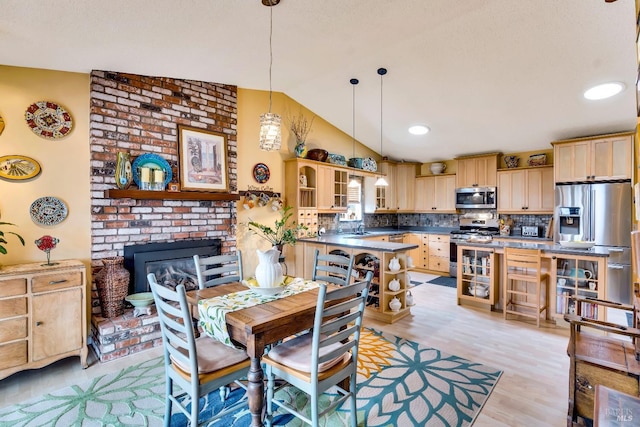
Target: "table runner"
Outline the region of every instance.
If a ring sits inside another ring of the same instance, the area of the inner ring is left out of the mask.
[[[200,300],[198,303],[198,308],[200,324],[204,332],[210,336],[229,346],[235,347],[230,339],[226,325],[226,314],[235,311],[272,301],[316,288],[319,286],[317,282],[295,278],[292,282],[285,287],[284,291],[276,295],[262,295],[252,289],[228,294],[218,297]]]

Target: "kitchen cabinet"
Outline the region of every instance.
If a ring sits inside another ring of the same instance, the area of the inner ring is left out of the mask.
[[[554,205],[554,191],[553,170],[553,166],[543,166],[539,167],[526,169],[514,169],[498,171],[498,183],[497,187],[498,191],[497,210],[501,213],[527,213],[536,214],[553,213]]]
[[[555,183],[574,182],[582,182],[587,181],[592,182],[632,178],[633,146],[633,133],[621,133],[616,134],[551,142],[554,148],[555,178]]]
[[[414,210],[418,212],[449,212],[453,213],[456,211],[455,204],[455,195],[456,175],[437,175],[435,176],[422,176],[415,179],[415,199]]]
[[[449,245],[450,243],[448,235],[444,235],[424,233],[420,235],[419,248],[419,258],[412,258],[414,262],[415,268],[433,271],[435,272],[448,274],[449,270]]]
[[[498,153],[456,158],[457,165],[456,180],[456,188],[471,187],[496,187],[497,183],[497,165]]]
[[[496,259],[496,255],[493,249],[489,249],[481,248],[459,244],[457,247],[458,252],[457,257],[458,261],[457,282],[457,304],[460,305],[464,300],[489,306],[491,308],[499,300],[498,289],[498,275]]]
[[[310,279],[313,275],[315,254],[316,248],[322,255],[326,254],[326,244],[322,243],[304,242],[298,242],[294,247],[295,257],[294,270],[289,274],[297,277],[301,277]]]
[[[87,368],[87,336],[86,275],[84,263],[74,260],[65,260],[49,266],[38,263],[11,265],[0,268],[0,379],[22,370],[40,368],[64,358],[78,355],[83,368]]]
[[[299,231],[298,237],[309,237],[317,235],[318,229],[318,213],[317,196],[320,191],[318,189],[319,182],[316,162],[309,161],[301,159],[290,159],[285,161],[285,199],[288,205],[292,206],[292,211],[293,217],[301,224],[307,225],[308,229]]]
[[[428,269],[434,271],[447,274],[449,273],[449,260],[450,244],[448,235],[428,235],[429,248],[428,265]]]
[[[418,247],[407,252],[408,268],[422,268],[421,252],[422,252],[421,246],[422,244],[422,234],[418,233],[405,233],[403,239],[403,243],[414,244],[418,245]],[[409,262],[409,257],[411,258],[411,262]]]
[[[388,186],[375,187],[376,195],[376,212],[394,212],[398,210],[397,195],[396,196],[397,182],[397,167],[395,162],[387,161],[382,161],[378,166],[381,174],[385,175]]]
[[[397,163],[396,188],[397,208],[398,212],[415,212],[415,187],[417,171],[419,167],[419,164],[413,163]]]
[[[347,208],[347,197],[348,175],[347,170],[326,165],[317,165],[318,183],[319,181],[317,197],[318,202],[317,206],[319,212],[345,212]]]
[[[373,295],[378,299],[377,303],[368,304],[365,309],[365,316],[366,316],[389,323],[393,323],[409,315],[410,310],[406,303],[406,292],[408,288],[406,252],[381,252],[379,268],[379,283],[377,295]],[[392,258],[396,258],[400,265],[400,270],[391,270],[390,265]],[[392,310],[390,304],[393,299],[397,299],[401,307],[397,310]],[[389,286],[394,279],[399,283],[399,289],[394,291]],[[354,262],[358,264],[358,257]]]
[[[558,255],[552,256],[552,286],[555,290],[555,309],[551,311],[556,320],[562,320],[565,313],[576,314],[575,302],[570,297],[575,295],[585,298],[606,299],[606,258],[575,255]],[[582,302],[581,311],[582,316],[598,320],[606,320],[606,312],[604,308],[595,304]]]

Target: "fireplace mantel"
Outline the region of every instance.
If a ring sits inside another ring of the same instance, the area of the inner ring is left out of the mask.
[[[121,198],[142,199],[165,200],[202,200],[225,201],[232,201],[240,199],[240,195],[231,193],[199,192],[179,192],[157,191],[148,191],[134,189],[130,190],[110,189],[105,191],[104,198]]]

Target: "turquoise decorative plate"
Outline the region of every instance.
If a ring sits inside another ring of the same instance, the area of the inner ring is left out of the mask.
[[[134,161],[132,165],[133,180],[140,189],[141,186],[139,172],[140,167],[148,167],[152,169],[164,170],[165,182],[165,188],[172,179],[172,171],[168,162],[159,155],[151,153],[146,153],[137,157]]]

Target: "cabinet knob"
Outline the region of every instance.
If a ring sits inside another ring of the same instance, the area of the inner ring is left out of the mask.
[[[44,325],[43,324],[43,322],[41,321],[36,321],[35,325],[38,326]]]

